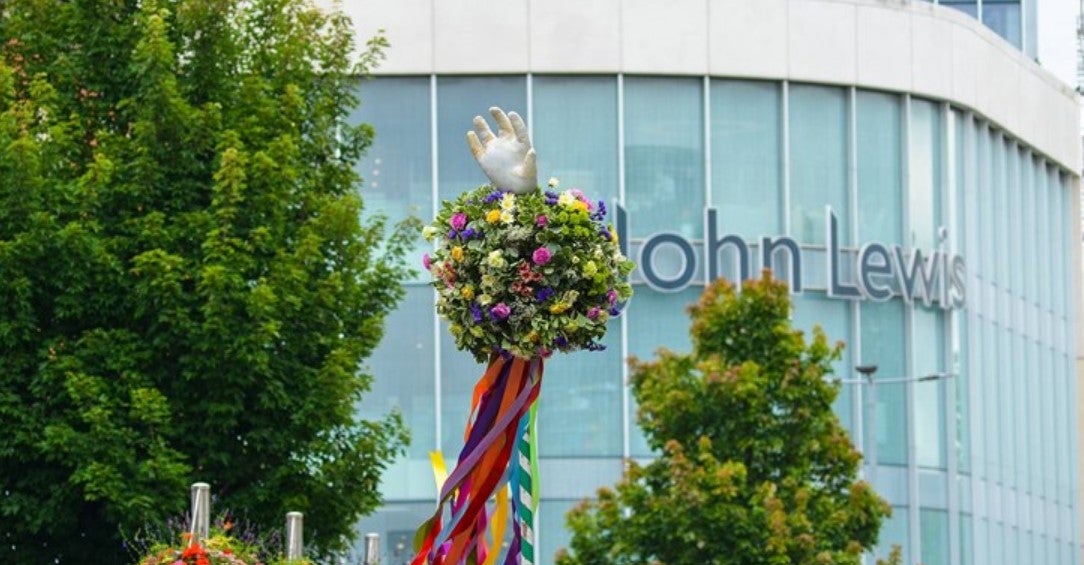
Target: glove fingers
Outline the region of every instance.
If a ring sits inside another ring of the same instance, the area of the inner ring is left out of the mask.
[[[523,144],[528,148],[532,147],[528,129],[522,118],[515,112],[510,112],[508,116],[511,126],[518,141]]]
[[[474,158],[477,160],[481,158],[485,151],[483,145],[474,131],[467,131],[467,139],[468,145]]]
[[[475,116],[473,122],[475,130],[479,139],[483,146],[489,144],[489,142],[493,140],[495,136],[490,129],[488,123],[480,116]]]
[[[498,125],[498,132],[501,138],[513,137],[514,133],[513,128],[508,116],[498,107],[492,107],[490,111]]]

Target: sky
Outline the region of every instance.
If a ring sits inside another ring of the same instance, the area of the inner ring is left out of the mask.
[[[1041,65],[1071,87],[1077,87],[1077,19],[1081,6],[1081,0],[1033,0],[1037,2],[1038,52],[1038,59]]]

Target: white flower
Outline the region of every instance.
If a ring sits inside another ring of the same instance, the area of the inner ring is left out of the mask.
[[[422,228],[422,234],[425,239],[430,241],[437,235],[438,231],[436,227],[429,225]]]
[[[496,250],[489,253],[487,257],[487,264],[491,267],[495,268],[499,268],[504,267],[506,263],[503,257],[503,252],[500,250]]]
[[[510,211],[505,211],[501,212],[500,219],[504,224],[510,224],[514,222],[514,214]]]
[[[515,206],[515,194],[509,192],[504,194],[502,198],[500,206],[501,206],[502,210],[509,211],[514,210]]]
[[[548,181],[548,186],[551,188],[557,188],[559,185],[559,181],[556,177],[551,177]]]
[[[564,191],[559,195],[558,200],[558,204],[565,206],[569,206],[576,202],[576,197],[569,191]]]
[[[477,300],[480,305],[487,305],[491,303],[493,299],[492,296],[486,293],[482,293],[484,294],[478,295]]]

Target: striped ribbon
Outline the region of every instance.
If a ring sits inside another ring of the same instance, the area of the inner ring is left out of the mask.
[[[534,563],[534,518],[537,500],[537,455],[534,443],[537,413],[535,402],[540,391],[543,365],[540,358],[530,359],[495,357],[475,387],[470,418],[465,433],[465,444],[454,470],[442,481],[446,473],[440,453],[432,454],[435,476],[440,484],[440,495],[435,513],[419,527],[414,539],[415,557],[411,565],[492,565],[497,562],[507,519],[507,499],[511,499],[513,538],[504,560],[505,565]],[[495,495],[497,503],[493,512],[488,511],[485,503]],[[487,531],[492,537],[492,543],[486,543]],[[510,498],[505,485],[511,486]]]

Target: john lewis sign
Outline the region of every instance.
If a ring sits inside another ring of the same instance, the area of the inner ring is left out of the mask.
[[[941,230],[941,248],[933,250],[907,250],[902,246],[873,242],[865,243],[856,252],[840,250],[837,218],[831,207],[825,206],[826,244],[824,248],[824,287],[829,297],[841,299],[886,301],[898,295],[908,302],[920,301],[927,306],[936,305],[945,310],[963,307],[966,299],[966,265],[963,257],[944,250],[945,230]],[[729,247],[736,256],[737,268],[743,281],[751,276],[754,244],[759,251],[759,264],[762,268],[784,260],[792,292],[797,293],[810,286],[802,275],[807,272],[803,246],[790,236],[764,236],[753,244],[734,234],[719,235],[719,221],[716,209],[706,207],[704,215],[705,241],[703,247],[704,274],[707,280],[718,278],[720,271],[720,252]],[[658,233],[647,238],[641,247],[637,264],[645,282],[654,289],[665,292],[677,292],[691,284],[697,272],[698,258],[694,243],[676,233]],[[660,273],[656,260],[660,252],[669,246],[682,258],[677,273],[665,275]],[[615,209],[615,221],[623,253],[628,254],[628,214],[619,204]]]

